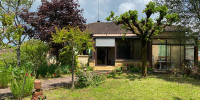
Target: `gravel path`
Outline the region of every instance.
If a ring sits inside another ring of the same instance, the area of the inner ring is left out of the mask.
[[[69,86],[71,82],[71,76],[64,76],[64,77],[52,79],[47,80],[43,80],[42,83],[42,90],[47,90],[57,87],[65,86]],[[12,95],[10,89],[11,88],[6,88],[4,89],[0,89],[0,100],[1,100],[7,97],[11,97]]]

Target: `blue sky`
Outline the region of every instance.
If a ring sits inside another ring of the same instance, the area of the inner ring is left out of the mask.
[[[145,6],[150,0],[99,0],[99,14],[100,20],[101,22],[105,22],[105,18],[110,15],[110,12],[113,11],[115,12],[115,14],[119,15],[125,12],[125,11],[132,10],[138,10],[139,15],[140,19],[143,15],[144,18],[145,16],[142,12],[145,7]],[[96,22],[98,19],[98,0],[78,0],[81,9],[82,7],[84,10],[83,16],[87,19],[87,23],[89,23]],[[31,9],[29,10],[32,11],[37,11],[37,9],[41,4],[41,0],[36,0],[34,4],[33,4]],[[155,17],[154,15],[153,17]]]

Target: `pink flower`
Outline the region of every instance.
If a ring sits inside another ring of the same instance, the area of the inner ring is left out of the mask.
[[[106,73],[109,74],[109,72]]]
[[[99,72],[98,75],[100,75]]]
[[[68,70],[71,71],[71,70],[72,69]]]
[[[57,75],[55,74],[54,74],[55,76]]]
[[[26,74],[26,76],[29,76],[29,74]]]

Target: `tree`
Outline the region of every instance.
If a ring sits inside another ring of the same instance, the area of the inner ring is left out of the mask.
[[[151,42],[151,36],[156,35],[157,35],[163,31],[164,27],[170,25],[177,20],[177,14],[168,14],[168,9],[166,6],[166,5],[159,6],[157,5],[153,2],[149,2],[146,6],[146,8],[142,12],[146,14],[146,18],[142,18],[141,20],[138,20],[138,13],[135,9],[134,11],[130,10],[129,11],[124,13],[119,16],[115,16],[114,12],[111,11],[111,12],[110,16],[106,18],[108,22],[109,21],[112,21],[116,23],[118,26],[118,24],[122,24],[122,28],[124,28],[127,32],[128,30],[130,31],[134,34],[136,34],[140,39],[142,47],[142,77],[147,77],[147,65],[146,67],[147,59],[147,44],[150,40]],[[151,14],[156,14],[154,13],[159,13],[159,17],[154,21],[154,20],[150,18],[153,15]],[[167,21],[163,22],[161,22],[165,20]]]
[[[177,13],[180,20],[177,21],[177,25],[178,23],[183,25],[187,27],[194,28],[199,28],[200,18],[200,1],[198,0],[155,0],[157,4],[161,5],[164,4],[168,7],[169,11],[169,13]],[[194,24],[196,25],[191,25]]]
[[[52,34],[52,41],[56,43],[65,43],[64,48],[65,49],[67,50],[62,52],[64,53],[70,51],[71,51],[72,57],[72,89],[74,89],[74,70],[76,66],[74,66],[75,57],[79,54],[85,50],[89,49],[93,49],[93,45],[92,40],[89,34],[90,33],[84,32],[82,32],[80,28],[79,30],[79,27],[66,27],[65,29],[65,27],[61,29],[56,28],[56,33],[54,34]]]
[[[19,16],[22,11],[22,9],[29,9],[35,0],[1,0],[0,3],[1,17],[0,15],[1,20],[0,35],[1,35],[0,37],[4,37],[3,38],[8,40],[9,43],[12,43],[17,46],[17,65],[20,66],[20,47],[21,43],[23,43],[25,39],[28,35],[29,31],[25,29],[24,28],[25,23],[23,21]]]
[[[79,9],[80,6],[79,6],[77,1],[73,0],[42,0],[42,5],[38,8],[38,12],[28,12],[28,10],[24,10],[24,12],[21,16],[22,19],[28,24],[34,28],[32,29],[33,33],[32,35],[36,38],[37,38],[50,44],[54,51],[53,53],[56,55],[58,61],[59,51],[62,47],[63,49],[63,44],[58,44],[51,41],[52,36],[51,32],[55,33],[55,26],[59,27],[57,28],[62,28],[68,25],[71,26],[75,27],[77,26],[82,30],[86,29],[85,28],[84,23],[86,23],[85,20],[82,15],[83,9]]]
[[[3,39],[7,39],[9,42],[14,44],[17,45],[17,64],[19,68],[20,65],[20,46],[23,41],[24,41],[25,37],[22,37],[24,29],[23,29],[21,25],[16,26],[15,24],[14,26],[14,23],[15,15],[11,13],[10,14],[8,13],[1,13],[0,18],[0,22],[1,20],[2,27],[0,27],[1,29],[1,33],[0,31],[1,35],[5,38]]]
[[[178,19],[181,19],[177,21],[176,24],[186,28],[184,31],[186,32],[182,34],[185,35],[185,38],[181,37],[177,37],[177,40],[184,40],[186,43],[189,42],[194,44],[196,49],[195,65],[199,66],[198,65],[198,49],[197,49],[198,44],[198,40],[200,29],[199,31],[200,25],[200,1],[198,0],[155,0],[157,4],[161,5],[164,4],[169,8],[169,13],[177,13],[178,15]]]
[[[46,56],[49,49],[48,44],[47,44],[40,40],[32,39],[30,40],[28,40],[21,45],[22,58],[22,62],[24,59],[25,64],[26,63],[30,62],[32,64],[32,68],[34,69],[32,69],[35,75],[38,73],[36,73],[38,68],[38,67],[42,65],[42,63],[46,62]]]
[[[2,35],[0,35],[0,50],[4,48],[5,48],[5,43],[3,42],[3,38],[4,39]]]

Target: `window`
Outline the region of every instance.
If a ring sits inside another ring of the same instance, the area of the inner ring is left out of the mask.
[[[118,40],[117,45],[117,58],[120,59],[131,59],[131,55],[130,57],[131,53],[131,48],[130,41],[127,39],[123,40]]]
[[[117,52],[116,57],[118,59],[141,59],[141,51],[142,47],[141,49],[141,44],[140,40],[136,39],[126,39],[124,40],[120,39],[116,39],[116,47],[117,51],[116,54]]]
[[[159,45],[159,56],[166,56],[166,45]],[[167,46],[167,56],[169,56],[169,46]]]

